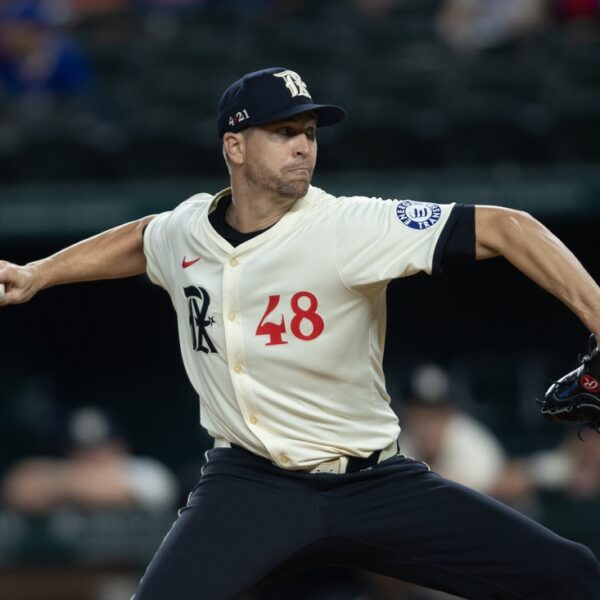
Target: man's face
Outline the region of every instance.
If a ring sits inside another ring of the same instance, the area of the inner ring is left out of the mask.
[[[314,113],[304,113],[297,116],[265,125],[250,128],[245,133],[246,140],[244,162],[244,172],[249,182],[284,199],[299,199],[306,195],[316,163],[317,149],[316,135],[317,121]]]

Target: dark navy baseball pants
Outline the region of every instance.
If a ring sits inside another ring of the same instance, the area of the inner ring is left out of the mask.
[[[265,460],[237,447],[211,449],[200,480],[144,574],[134,600],[234,600],[271,579],[304,569],[327,566],[343,566],[371,571],[476,600],[600,600],[600,567],[590,549],[559,536],[503,504],[430,472],[425,464],[398,454],[366,471],[347,474],[315,474],[285,471]]]

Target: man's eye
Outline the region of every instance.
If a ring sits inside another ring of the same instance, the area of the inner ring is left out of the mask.
[[[291,129],[288,127],[282,127],[277,130],[277,133],[281,135],[289,137],[291,134],[292,136]]]

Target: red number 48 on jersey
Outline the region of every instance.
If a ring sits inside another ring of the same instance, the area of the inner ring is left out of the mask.
[[[299,291],[293,295],[290,301],[290,308],[293,315],[290,324],[290,330],[292,335],[300,340],[307,341],[313,340],[320,336],[324,330],[325,326],[324,320],[318,312],[318,301],[315,295],[307,291]],[[288,343],[283,337],[288,332],[285,320],[285,314],[281,314],[280,322],[266,321],[270,314],[279,306],[281,295],[271,295],[268,299],[267,307],[256,329],[256,335],[263,335],[270,338],[264,345],[279,345]]]

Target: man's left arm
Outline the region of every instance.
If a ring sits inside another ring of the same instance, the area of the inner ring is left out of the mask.
[[[537,220],[525,212],[499,207],[476,205],[475,212],[476,260],[485,259],[501,255],[536,283],[559,299],[575,313],[589,330],[600,340],[600,288],[574,255],[559,239]]]

